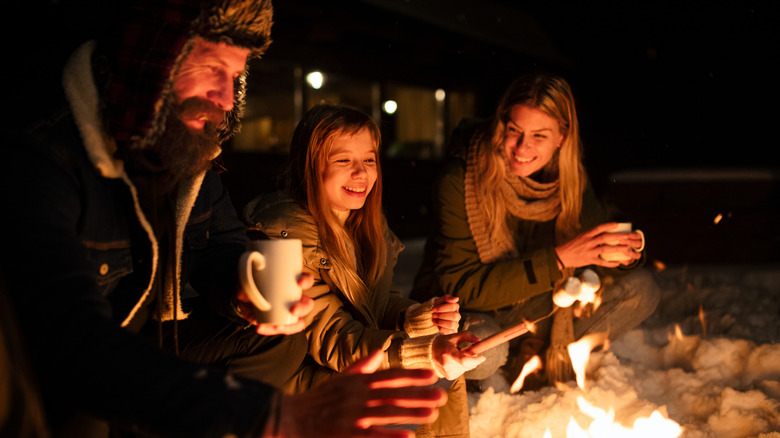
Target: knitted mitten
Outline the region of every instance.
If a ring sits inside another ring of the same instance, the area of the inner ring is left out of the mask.
[[[435,334],[439,332],[439,328],[433,321],[433,310],[435,297],[425,302],[412,305],[405,311],[404,330],[411,338],[426,336]]]
[[[435,334],[422,337],[410,338],[403,341],[400,348],[400,357],[402,369],[432,369],[440,379],[446,376],[443,369],[434,362],[432,352],[432,346],[435,339],[441,335]]]

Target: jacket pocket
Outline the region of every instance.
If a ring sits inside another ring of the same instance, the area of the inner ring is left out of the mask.
[[[207,247],[209,238],[209,231],[211,223],[211,210],[210,210],[195,216],[190,217],[184,232],[184,248],[187,250],[197,250]]]
[[[96,281],[99,286],[106,286],[133,272],[132,254],[129,241],[113,241],[107,242],[85,241],[83,243],[87,249],[89,255],[88,258],[92,271],[96,277]]]

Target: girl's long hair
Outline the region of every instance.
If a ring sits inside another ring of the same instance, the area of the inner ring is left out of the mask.
[[[564,137],[562,145],[554,154],[550,162],[540,173],[543,180],[551,181],[557,178],[560,182],[558,193],[561,201],[561,211],[556,220],[556,238],[559,244],[571,240],[580,230],[579,218],[582,206],[582,197],[587,181],[587,177],[582,161],[582,148],[574,99],[569,84],[561,77],[542,74],[534,74],[521,77],[513,82],[504,93],[497,108],[496,113],[490,128],[477,133],[471,142],[476,145],[482,167],[476,174],[476,192],[484,201],[485,213],[490,220],[492,236],[511,236],[506,224],[507,204],[500,194],[499,188],[506,176],[506,165],[501,155],[506,134],[506,127],[513,105],[525,105],[538,109],[558,121],[559,128]]]
[[[376,123],[367,115],[360,111],[344,106],[318,105],[307,111],[294,132],[286,174],[286,189],[291,198],[311,214],[318,228],[321,247],[330,259],[333,269],[348,282],[349,286],[368,291],[375,285],[383,273],[387,251],[384,233],[382,209],[382,176],[379,161],[380,130]],[[342,135],[351,136],[356,134],[367,129],[375,143],[377,178],[373,188],[367,196],[364,206],[360,209],[351,211],[343,226],[331,208],[322,186],[325,167],[335,138]]]

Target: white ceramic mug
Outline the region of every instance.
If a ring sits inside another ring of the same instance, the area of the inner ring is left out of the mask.
[[[621,252],[608,252],[600,255],[601,258],[608,261],[622,261],[629,260],[629,257]],[[632,223],[628,222],[617,223],[617,227],[608,233],[607,234],[607,238],[611,234],[624,234],[632,232]],[[641,244],[640,248],[635,248],[634,251],[639,252],[643,251],[645,244],[645,238],[643,232],[640,230],[633,230],[641,236]],[[618,245],[618,240],[611,241],[608,239],[606,243],[608,245]]]
[[[247,251],[242,254],[239,260],[239,282],[255,307],[255,316],[259,323],[278,324],[293,324],[299,319],[290,313],[290,308],[301,299],[302,290],[298,283],[298,279],[302,271],[302,244],[300,239],[279,239],[277,240],[262,240],[250,241],[247,245]]]

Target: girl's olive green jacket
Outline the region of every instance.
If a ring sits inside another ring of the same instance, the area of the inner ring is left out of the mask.
[[[356,360],[367,356],[379,348],[385,351],[384,367],[396,366],[401,342],[409,337],[403,330],[402,316],[407,308],[416,302],[403,297],[392,285],[393,270],[399,253],[404,247],[396,235],[385,226],[385,237],[387,241],[387,265],[378,286],[372,290],[369,297],[355,297],[356,291],[348,290],[331,272],[332,268],[328,256],[322,249],[317,228],[311,215],[281,192],[257,197],[244,210],[243,218],[250,226],[264,233],[272,239],[293,238],[302,240],[304,271],[314,275],[315,285],[304,292],[315,300],[315,309],[305,317],[307,325],[305,332],[309,342],[308,353],[321,366],[340,372]],[[330,279],[341,292],[335,291],[326,283]]]

